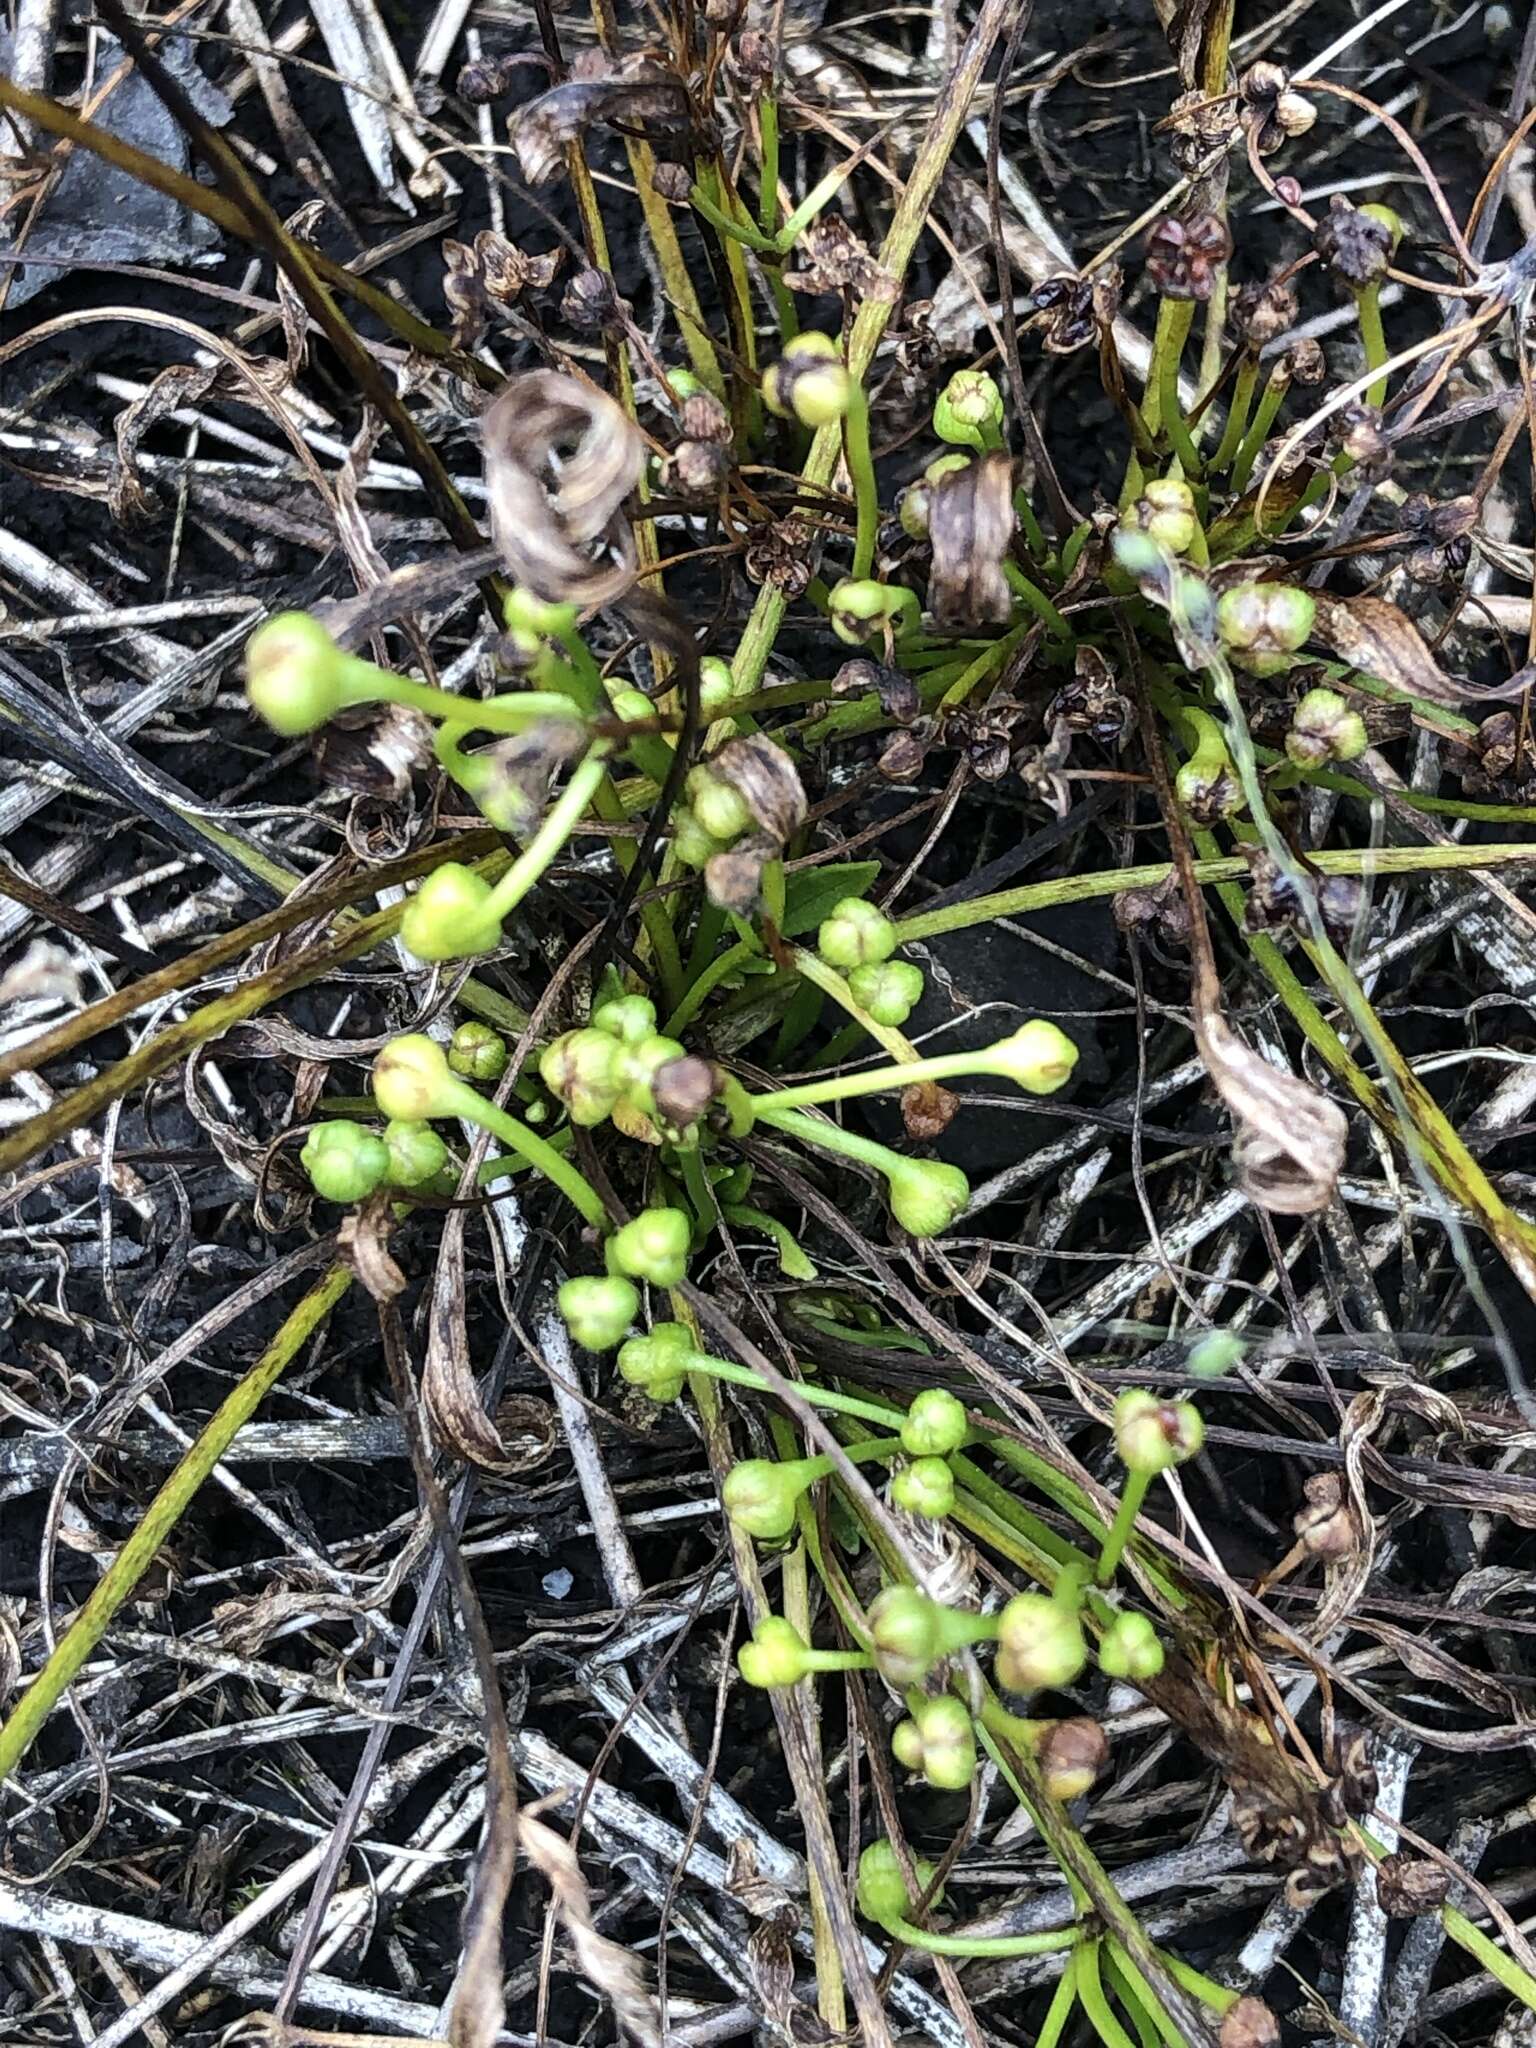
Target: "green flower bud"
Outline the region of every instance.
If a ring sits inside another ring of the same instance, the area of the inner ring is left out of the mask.
[[[443,1049],[425,1034],[400,1035],[384,1046],[375,1058],[372,1071],[374,1095],[380,1110],[390,1120],[412,1123],[454,1113],[454,1091],[465,1085],[452,1075]]]
[[[336,714],[345,701],[344,681],[346,657],[320,622],[304,611],[287,611],[276,615],[259,626],[247,642],[245,655],[246,693],[251,706],[278,734],[292,738],[316,730]]]
[[[1196,1455],[1204,1443],[1204,1425],[1197,1409],[1188,1401],[1165,1402],[1145,1389],[1127,1389],[1115,1400],[1114,1431],[1118,1455],[1128,1471],[1149,1477],[1177,1465]]]
[[[779,1541],[793,1533],[799,1499],[821,1471],[819,1460],[778,1460],[755,1458],[738,1461],[727,1475],[722,1487],[722,1503],[730,1520],[760,1541]]]
[[[448,1146],[426,1122],[396,1119],[386,1125],[383,1135],[389,1158],[389,1181],[402,1189],[423,1187],[434,1180],[449,1164]]]
[[[701,715],[706,722],[719,718],[729,707],[735,695],[734,679],[729,663],[718,657],[708,656],[701,659],[699,666],[699,699]]]
[[[754,825],[752,814],[736,787],[715,775],[706,762],[690,770],[686,784],[687,797],[699,826],[715,840],[722,843],[734,840]]]
[[[956,1494],[953,1475],[943,1457],[920,1457],[892,1476],[890,1491],[893,1503],[905,1512],[933,1520],[943,1519],[953,1510]]]
[[[1273,675],[1291,666],[1287,657],[1302,647],[1312,632],[1316,610],[1315,598],[1306,589],[1269,582],[1254,582],[1228,587],[1216,600],[1216,622],[1219,636],[1231,653],[1234,664],[1257,676]]]
[[[1369,745],[1365,723],[1340,692],[1319,686],[1306,692],[1297,703],[1285,742],[1286,755],[1297,767],[1320,768],[1334,761],[1347,762],[1358,757]]]
[[[1111,1678],[1139,1681],[1156,1677],[1164,1666],[1164,1651],[1151,1621],[1140,1612],[1128,1611],[1117,1615],[1103,1634],[1098,1649],[1098,1660],[1101,1671]]]
[[[859,898],[849,897],[840,901],[820,926],[817,935],[817,950],[826,963],[842,971],[887,961],[898,945],[896,927],[890,918],[875,906]]]
[[[939,1605],[914,1587],[894,1585],[883,1590],[870,1607],[868,1621],[877,1670],[891,1684],[902,1687],[918,1684],[945,1650]]]
[[[689,806],[681,803],[674,808],[671,819],[673,852],[679,864],[692,869],[701,869],[720,851],[718,842],[706,831]]]
[[[1001,1611],[996,1666],[999,1683],[1015,1693],[1067,1686],[1080,1675],[1087,1661],[1087,1648],[1077,1616],[1045,1594],[1026,1592],[1015,1596]]]
[[[634,687],[612,688],[608,702],[613,716],[626,724],[650,726],[656,719],[656,705],[646,693]]]
[[[605,1352],[622,1343],[639,1310],[639,1293],[630,1281],[617,1276],[572,1278],[563,1283],[557,1294],[557,1306],[574,1342],[591,1352]]]
[[[468,1020],[454,1030],[448,1050],[448,1063],[451,1070],[470,1080],[491,1084],[500,1080],[509,1063],[509,1052],[505,1039],[489,1025],[476,1020]]]
[[[921,1732],[915,1720],[908,1718],[898,1722],[892,1732],[891,1744],[893,1756],[905,1768],[914,1772],[921,1772],[923,1763],[923,1744]]]
[[[1090,1791],[1108,1760],[1108,1741],[1099,1725],[1086,1717],[1074,1717],[1051,1724],[1044,1732],[1036,1753],[1046,1793],[1063,1804]]]
[[[646,1209],[615,1233],[608,1245],[613,1261],[622,1273],[658,1287],[674,1287],[685,1277],[692,1233],[690,1219],[683,1211],[673,1208]]]
[[[908,1453],[916,1457],[944,1457],[960,1449],[965,1441],[969,1428],[965,1406],[945,1388],[929,1387],[914,1396],[901,1429],[901,1442]]]
[[[975,1773],[977,1755],[972,1717],[958,1698],[946,1695],[923,1701],[916,1709],[911,1725],[916,1733],[919,1759],[915,1765],[935,1788],[957,1791],[968,1787]]]
[[[390,1151],[383,1137],[355,1122],[340,1119],[319,1124],[309,1133],[300,1156],[305,1171],[317,1193],[325,1200],[349,1205],[366,1198],[389,1177]]]
[[[1111,532],[1111,548],[1118,566],[1133,579],[1155,576],[1164,565],[1163,551],[1151,535],[1129,524],[1121,523]]]
[[[933,417],[934,431],[947,443],[980,451],[996,445],[1004,416],[1004,400],[996,381],[985,371],[961,370],[952,375],[936,402]]]
[[[814,430],[844,417],[852,402],[854,387],[837,343],[823,333],[807,332],[796,336],[787,346],[781,358],[764,370],[761,388],[764,401],[770,411],[780,418],[793,417]]]
[[[571,635],[576,631],[580,615],[579,608],[575,603],[545,600],[532,590],[518,585],[506,593],[503,608],[504,622],[509,633],[532,635],[540,639],[553,639]]]
[[[877,1024],[894,1030],[904,1024],[922,995],[924,984],[923,972],[912,963],[894,960],[866,961],[852,969],[848,976],[849,989],[855,1000]]]
[[[1058,1091],[1070,1077],[1078,1059],[1078,1047],[1055,1025],[1044,1019],[1033,1019],[977,1056],[979,1063],[985,1061],[984,1071],[1001,1075],[1028,1092],[1041,1095]]]
[[[902,587],[882,584],[872,579],[844,579],[831,592],[828,600],[830,621],[837,636],[849,645],[862,645],[887,624],[895,628],[898,620],[914,625],[919,614],[914,593]]]
[[[706,387],[692,370],[679,365],[666,371],[664,379],[675,397],[682,401],[698,396],[705,391]]]
[[[592,1011],[591,1028],[604,1032],[626,1046],[636,1046],[655,1033],[657,1017],[655,1005],[647,998],[636,993],[608,999]]]
[[[901,1159],[890,1166],[887,1177],[891,1208],[897,1222],[914,1237],[929,1238],[941,1234],[969,1204],[971,1190],[962,1169],[942,1162]]]
[[[893,1846],[888,1839],[880,1838],[862,1852],[858,1865],[856,1893],[859,1910],[868,1919],[882,1926],[906,1920],[932,1882],[935,1867],[925,1859],[912,1858],[918,1891],[910,1894]],[[929,1902],[936,1906],[942,1896],[941,1892]]]
[[[811,1667],[809,1646],[789,1622],[782,1617],[769,1615],[757,1622],[750,1641],[738,1648],[737,1662],[742,1678],[753,1687],[768,1689],[792,1686],[808,1675]]]
[[[1145,488],[1125,524],[1133,525],[1173,555],[1184,555],[1189,551],[1198,530],[1194,495],[1189,485],[1181,479],[1152,479]]]
[[[693,1359],[697,1354],[692,1334],[684,1324],[664,1322],[653,1325],[648,1335],[630,1338],[621,1348],[618,1359],[619,1376],[660,1404],[673,1400],[680,1394]]]
[[[466,958],[494,950],[502,942],[499,922],[484,909],[492,894],[491,885],[463,864],[449,860],[426,877],[407,902],[399,925],[402,942],[415,957],[426,962]]]
[[[540,1073],[546,1087],[563,1103],[573,1125],[589,1128],[601,1124],[611,1113],[622,1091],[620,1049],[614,1038],[600,1028],[589,1027],[564,1033],[545,1048],[540,1058]]]

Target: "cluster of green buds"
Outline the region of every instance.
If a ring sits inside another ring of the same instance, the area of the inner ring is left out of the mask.
[[[902,1027],[921,998],[924,987],[923,973],[915,964],[893,958],[899,943],[898,929],[886,913],[861,898],[848,897],[838,902],[818,928],[816,947],[821,960],[846,977],[848,991],[859,1008],[878,1025],[892,1030]]]
[[[933,426],[938,438],[953,446],[984,453],[1003,447],[1004,400],[999,386],[988,372],[962,369],[952,375],[937,398],[933,414]]]
[[[1112,1619],[1101,1635],[1097,1648],[1097,1660],[1102,1673],[1111,1678],[1140,1682],[1155,1678],[1164,1666],[1164,1651],[1152,1623],[1145,1615],[1135,1611],[1122,1611]]]
[[[829,619],[835,633],[846,645],[863,645],[880,635],[891,646],[903,636],[915,632],[921,624],[921,609],[916,594],[903,586],[882,583],[869,577],[850,577],[839,582],[831,591],[828,600]]]
[[[563,1033],[544,1049],[539,1062],[540,1077],[576,1127],[595,1128],[611,1118],[626,1134],[655,1141],[663,1130],[681,1139],[678,1111],[685,1103],[689,1112],[680,1121],[689,1126],[713,1093],[715,1076],[708,1064],[689,1055],[681,1042],[657,1031],[657,1010],[647,997],[632,994],[611,998],[595,1007],[589,1025]]]
[[[765,406],[778,418],[797,420],[801,425],[815,430],[846,417],[854,398],[856,386],[836,341],[824,334],[808,330],[792,338],[781,357],[762,372],[761,389]]]
[[[950,1694],[924,1699],[916,1704],[910,1717],[899,1722],[891,1736],[892,1753],[904,1768],[922,1775],[935,1789],[960,1790],[968,1787],[975,1773],[977,1757],[973,1718],[961,1701]]]
[[[1271,582],[1252,582],[1231,586],[1220,593],[1216,605],[1216,629],[1235,666],[1261,678],[1289,670],[1296,652],[1303,647],[1312,632],[1316,611],[1315,598],[1304,588]]]
[[[998,1619],[995,1669],[999,1684],[1015,1693],[1062,1688],[1075,1682],[1088,1662],[1088,1648],[1076,1607],[1068,1600],[1033,1591],[1016,1594],[1003,1608]]]
[[[1286,757],[1299,768],[1317,769],[1354,760],[1364,752],[1369,742],[1364,720],[1339,691],[1321,686],[1306,691],[1297,703],[1285,741]]]
[[[1200,529],[1194,494],[1189,484],[1181,478],[1170,477],[1148,481],[1136,501],[1120,522],[1122,530],[1144,533],[1174,556],[1188,555],[1194,546]]]

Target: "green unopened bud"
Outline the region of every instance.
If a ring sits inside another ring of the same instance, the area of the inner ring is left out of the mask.
[[[601,1124],[611,1114],[622,1090],[620,1049],[615,1039],[601,1029],[587,1027],[562,1034],[545,1049],[540,1058],[540,1073],[546,1087],[562,1102],[572,1123],[586,1129]]]
[[[492,895],[491,885],[461,863],[448,861],[427,876],[407,902],[400,923],[400,939],[415,957],[426,962],[470,957],[494,950],[501,942],[501,925],[485,908]]]
[[[905,1512],[932,1520],[944,1519],[954,1508],[956,1493],[953,1475],[943,1457],[920,1457],[892,1476],[890,1487],[891,1499],[896,1506]]]
[[[760,1541],[780,1541],[794,1532],[799,1499],[823,1469],[819,1460],[804,1459],[794,1460],[748,1459],[735,1463],[722,1485],[722,1503],[730,1520]]]
[[[1308,690],[1298,701],[1285,742],[1286,755],[1297,767],[1319,768],[1333,762],[1347,762],[1357,758],[1369,745],[1365,723],[1342,694],[1324,686]]]
[[[506,593],[503,606],[504,623],[509,633],[530,635],[540,639],[554,639],[574,634],[580,617],[579,607],[572,602],[546,600],[532,590],[522,586],[517,586]]]
[[[306,612],[288,611],[270,618],[250,636],[245,653],[246,692],[253,709],[281,736],[295,737],[318,729],[337,713],[345,701],[344,682],[346,658],[323,625]]]
[[[914,1587],[895,1585],[883,1590],[870,1607],[868,1621],[877,1670],[891,1684],[902,1687],[918,1684],[945,1650],[939,1605]]]
[[[391,1120],[419,1122],[454,1113],[455,1093],[466,1085],[451,1073],[443,1049],[423,1033],[401,1035],[384,1046],[374,1060],[372,1075],[375,1099],[382,1113]]]
[[[1235,665],[1259,677],[1279,673],[1291,665],[1288,657],[1303,646],[1313,630],[1317,605],[1310,591],[1267,581],[1234,585],[1221,593],[1216,604],[1216,628]]]
[[[969,1428],[965,1406],[947,1389],[933,1387],[922,1390],[914,1396],[901,1429],[901,1442],[908,1453],[917,1457],[945,1457],[960,1449],[965,1441]]]
[[[729,663],[719,657],[708,656],[701,659],[699,666],[699,702],[701,715],[706,722],[720,717],[729,707],[735,694],[734,680]]]
[[[1118,1614],[1103,1633],[1098,1650],[1098,1662],[1101,1670],[1111,1678],[1140,1681],[1156,1677],[1164,1666],[1164,1651],[1151,1621],[1139,1612],[1128,1611]]]
[[[810,1648],[786,1618],[769,1615],[760,1620],[754,1629],[751,1640],[738,1649],[737,1662],[742,1678],[753,1687],[771,1689],[792,1686],[808,1675],[812,1668]]]
[[[981,1070],[1003,1076],[1028,1092],[1041,1095],[1058,1091],[1070,1077],[1078,1060],[1078,1047],[1057,1026],[1045,1019],[1033,1019],[977,1056]]]
[[[807,332],[796,336],[787,346],[781,358],[764,370],[761,387],[764,401],[770,411],[780,418],[794,417],[803,425],[815,430],[845,416],[853,399],[853,384],[837,343],[823,333]]]
[[[861,645],[886,625],[895,626],[899,620],[910,626],[918,621],[918,608],[914,593],[902,587],[882,584],[872,579],[844,579],[828,594],[829,619],[837,636],[849,645]]]
[[[679,1395],[697,1352],[692,1334],[685,1325],[672,1322],[655,1323],[647,1335],[631,1338],[623,1344],[618,1357],[618,1369],[624,1381],[642,1390],[656,1403],[667,1403]]]
[[[663,1288],[677,1286],[685,1276],[692,1232],[689,1217],[682,1211],[671,1207],[645,1210],[614,1234],[609,1245],[611,1256],[619,1270],[630,1277]]]
[[[636,993],[608,999],[592,1010],[591,1027],[605,1033],[626,1046],[636,1046],[655,1033],[657,1017],[655,1005],[647,998]]]
[[[1184,555],[1189,551],[1198,529],[1194,495],[1189,485],[1181,479],[1153,479],[1147,484],[1128,521],[1171,554]]]
[[[701,763],[690,771],[686,783],[687,797],[699,826],[715,840],[723,843],[732,841],[753,826],[753,815],[738,790],[730,783],[714,774],[707,763]]]
[[[387,1142],[376,1133],[355,1122],[337,1119],[317,1125],[307,1137],[300,1156],[305,1171],[317,1193],[325,1200],[349,1205],[365,1199],[389,1177],[390,1159]]]
[[[890,1166],[887,1176],[890,1205],[896,1221],[915,1238],[931,1238],[944,1232],[969,1203],[971,1189],[962,1169],[942,1162],[900,1159]]]
[[[922,995],[924,984],[923,972],[912,963],[898,960],[867,961],[853,968],[848,975],[849,989],[855,1000],[878,1025],[895,1030],[905,1023]]]
[[[856,1892],[859,1912],[878,1925],[885,1926],[907,1919],[932,1882],[935,1867],[924,1859],[913,1857],[917,1890],[910,1893],[893,1845],[883,1837],[870,1844],[859,1857]],[[940,1893],[929,1902],[934,1905],[939,1904]]]
[[[860,898],[848,897],[839,902],[820,926],[817,935],[817,951],[828,964],[845,972],[861,966],[888,960],[898,944],[895,924],[882,910]]]
[[[618,1276],[594,1277],[582,1276],[565,1281],[557,1294],[557,1306],[574,1342],[591,1352],[605,1352],[622,1343],[639,1310],[639,1293],[631,1282]]]
[[[386,1125],[383,1135],[389,1158],[389,1179],[392,1185],[404,1188],[422,1187],[433,1181],[448,1165],[449,1155],[446,1143],[426,1122],[393,1120]]]
[[[706,831],[689,806],[681,803],[673,810],[671,821],[673,854],[680,864],[691,869],[701,869],[720,851],[718,842]]]
[[[1004,415],[1003,396],[995,380],[985,371],[961,370],[952,375],[936,402],[933,417],[934,430],[941,439],[953,445],[981,451],[997,446]]]
[[[1204,1424],[1197,1409],[1188,1401],[1166,1402],[1145,1389],[1127,1389],[1115,1400],[1114,1431],[1118,1453],[1127,1470],[1148,1477],[1182,1463],[1198,1453],[1204,1442]]]
[[[921,1771],[929,1783],[940,1789],[956,1791],[966,1789],[975,1774],[977,1755],[972,1717],[959,1699],[948,1695],[922,1701],[910,1719],[893,1732],[893,1751],[908,1768]],[[895,1738],[905,1730],[911,1731],[900,1748]]]
[[[1054,1723],[1044,1731],[1036,1752],[1044,1788],[1052,1798],[1062,1803],[1081,1797],[1090,1790],[1108,1761],[1109,1742],[1098,1724],[1085,1717],[1074,1717]]]
[[[1087,1648],[1077,1615],[1044,1594],[1026,1592],[1015,1596],[1003,1609],[1000,1617],[996,1669],[999,1682],[1013,1692],[1027,1692],[1068,1686],[1080,1675],[1087,1661]]]
[[[923,1746],[921,1733],[915,1720],[908,1718],[898,1722],[892,1732],[891,1745],[894,1758],[905,1768],[914,1772],[921,1772],[923,1757]]]
[[[480,1083],[495,1084],[505,1072],[510,1059],[506,1040],[490,1026],[477,1020],[469,1020],[459,1025],[454,1031],[448,1050],[448,1064],[454,1072]]]

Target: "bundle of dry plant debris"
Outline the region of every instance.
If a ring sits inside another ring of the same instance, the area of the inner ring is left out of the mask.
[[[7,0],[0,54],[0,2039],[20,2044],[817,2043],[1208,2048],[1536,2041],[1531,1858],[1536,1493],[1536,977],[1533,539],[1536,19],[1482,0],[1157,0],[1090,11],[1055,0],[530,0]]]

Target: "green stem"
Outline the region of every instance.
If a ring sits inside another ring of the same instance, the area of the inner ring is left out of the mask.
[[[872,457],[868,400],[861,384],[854,383],[844,425],[844,451],[849,474],[854,487],[856,510],[856,537],[851,574],[854,581],[869,578],[873,566],[879,519],[878,487]]]
[[[967,1937],[963,1935],[945,1935],[921,1929],[905,1919],[893,1918],[881,1923],[887,1933],[907,1946],[940,1956],[974,1958],[1008,1958],[1032,1956],[1056,1952],[1074,1947],[1080,1937],[1075,1927],[1018,1936]]]
[[[665,1026],[666,1035],[676,1038],[692,1022],[715,989],[733,973],[747,962],[761,957],[761,949],[756,940],[740,940],[719,956],[695,978],[669,1017]]]
[[[759,1118],[777,1122],[782,1111],[831,1103],[907,1087],[914,1083],[970,1077],[983,1072],[977,1052],[958,1052],[917,1060],[905,1065],[872,1069],[864,1073],[834,1077],[752,1097],[753,1108]],[[817,1123],[815,1142],[828,1142],[821,1135],[827,1128]],[[887,1159],[892,1155],[879,1148]]]
[[[1053,638],[1069,644],[1072,638],[1071,628],[1056,606],[1015,563],[1005,562],[1003,566],[1005,579],[1015,597],[1019,599],[1043,621]]]
[[[421,683],[382,668],[358,656],[344,656],[342,699],[345,706],[387,702],[420,711],[431,719],[455,722],[463,731],[479,730],[519,736],[542,717],[570,718],[573,700],[564,693],[536,691],[503,694],[487,700],[478,700]]]
[[[1158,1952],[1160,1961],[1177,1983],[1220,2017],[1239,2001],[1240,1993],[1211,1979],[1180,1958],[1161,1948]],[[1145,1987],[1145,1979],[1116,1945],[1123,1966],[1134,1972],[1136,1979]],[[1154,1997],[1149,2002],[1154,2009],[1158,2005]]]
[[[1219,476],[1227,470],[1238,450],[1248,419],[1259,374],[1258,357],[1245,355],[1238,369],[1232,398],[1222,438],[1210,459],[1209,468],[1213,475]]]
[[[807,1382],[796,1382],[796,1391],[808,1404],[898,1431],[905,1419],[903,1411],[858,1399]],[[773,1391],[762,1377],[748,1369],[703,1353],[697,1353],[689,1359],[687,1371],[769,1395]]]
[[[1035,2039],[1034,2048],[1057,2048],[1077,2001],[1077,1951],[1068,1961]]]
[[[606,744],[593,748],[573,773],[564,791],[545,817],[532,840],[493,889],[484,906],[484,915],[500,923],[523,899],[561,852],[605,776]]]
[[[1139,1472],[1128,1472],[1114,1522],[1104,1540],[1095,1577],[1100,1586],[1108,1585],[1113,1576],[1132,1532],[1150,1483],[1149,1475]]]
[[[880,1025],[859,1005],[843,975],[808,949],[797,948],[794,956],[796,972],[830,998],[849,1015],[855,1026],[875,1039],[898,1064],[914,1064],[920,1056],[898,1028]],[[826,1064],[837,1063],[828,1057]]]
[[[1155,438],[1161,426],[1178,413],[1177,379],[1185,344],[1193,323],[1194,301],[1163,298],[1159,304],[1147,384],[1141,407],[1142,417],[1149,435]]]
[[[900,1168],[905,1162],[887,1146],[823,1120],[804,1116],[791,1109],[763,1109],[765,1098],[750,1098],[759,1121],[768,1123],[807,1144],[876,1169],[883,1175],[889,1175],[893,1168]],[[916,1067],[904,1071],[915,1074]]]
[[[1508,1991],[1530,2009],[1536,2010],[1536,1980],[1479,1929],[1457,1908],[1446,1906],[1441,1909],[1441,1922],[1448,1936],[1477,1961]]]
[[[1090,2023],[1106,2048],[1136,2048],[1134,2043],[1111,2011],[1100,1974],[1099,1961],[1100,1943],[1095,1941],[1083,1945],[1077,1952],[1078,1968],[1078,1994]]]
[[[346,1293],[354,1278],[350,1266],[340,1264],[329,1268],[287,1317],[263,1354],[225,1398],[165,1482],[0,1729],[0,1783],[17,1767],[67,1687],[72,1683],[199,1490],[274,1384]]]
[[[584,1176],[546,1140],[482,1095],[467,1082],[456,1080],[443,1091],[444,1112],[489,1130],[533,1169],[552,1182],[595,1229],[606,1231],[608,1219],[604,1202]]]
[[[1289,374],[1277,367],[1269,373],[1251,424],[1244,435],[1232,468],[1230,483],[1233,495],[1241,495],[1246,489],[1253,467],[1269,433],[1270,428],[1289,388]]]
[[[1382,322],[1379,284],[1372,284],[1356,295],[1356,305],[1367,370],[1376,370],[1389,359]],[[1385,403],[1388,390],[1388,379],[1382,375],[1367,388],[1366,397],[1369,404],[1379,409]]]

